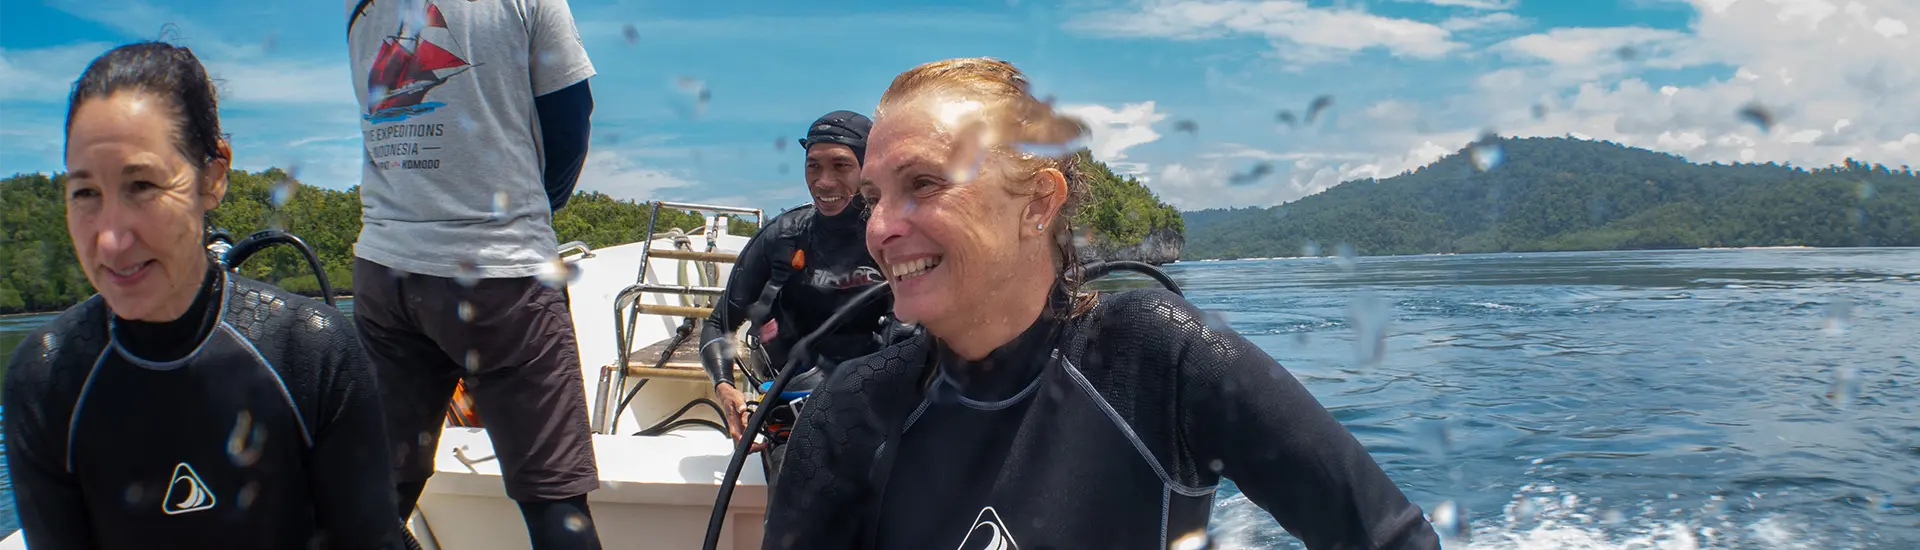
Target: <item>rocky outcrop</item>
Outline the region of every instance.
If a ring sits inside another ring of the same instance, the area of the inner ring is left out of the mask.
[[[1185,238],[1182,233],[1170,228],[1164,228],[1150,232],[1141,242],[1131,245],[1116,245],[1098,237],[1079,244],[1076,250],[1082,262],[1128,260],[1160,265],[1177,261],[1180,257]]]

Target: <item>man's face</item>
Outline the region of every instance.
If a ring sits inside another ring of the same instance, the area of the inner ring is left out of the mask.
[[[819,143],[808,147],[806,154],[806,167],[805,176],[815,207],[821,214],[832,216],[841,213],[847,206],[856,189],[860,171],[859,163],[850,147],[835,143]]]

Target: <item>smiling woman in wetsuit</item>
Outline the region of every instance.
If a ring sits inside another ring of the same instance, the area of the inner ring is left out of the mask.
[[[158,42],[119,46],[91,62],[72,90],[67,121],[65,197],[66,218],[79,266],[98,293],[37,330],[14,350],[4,383],[6,460],[26,542],[34,549],[121,548],[386,548],[401,544],[377,390],[348,319],[325,304],[220,270],[205,249],[205,217],[225,196],[231,151],[220,133],[214,85],[189,49]]]
[[[1070,157],[1044,156],[1035,145],[1063,144],[1085,131],[1030,95],[1025,77],[1010,64],[993,59],[955,59],[918,66],[896,77],[876,111],[863,192],[878,193],[867,227],[867,247],[887,275],[899,320],[919,323],[924,332],[847,363],[812,396],[793,437],[768,510],[765,548],[1166,548],[1206,529],[1214,493],[1224,477],[1312,549],[1438,548],[1435,531],[1356,440],[1280,365],[1237,333],[1208,326],[1192,303],[1160,288],[1096,295],[1078,289],[1068,221],[1087,190],[1082,168]]]

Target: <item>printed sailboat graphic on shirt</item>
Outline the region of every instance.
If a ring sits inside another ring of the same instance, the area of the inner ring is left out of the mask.
[[[436,5],[427,2],[423,17],[403,19],[395,33],[384,40],[370,71],[367,82],[370,107],[364,117],[372,123],[392,122],[431,112],[446,104],[437,102],[424,102],[429,92],[454,77],[481,65],[470,63],[459,55],[427,39],[431,30],[438,29],[433,35],[453,42],[459,48],[443,14]]]

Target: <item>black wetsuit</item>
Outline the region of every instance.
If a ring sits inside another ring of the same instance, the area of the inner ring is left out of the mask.
[[[101,296],[94,296],[31,334],[14,352],[5,379],[5,453],[25,538],[34,550],[97,548],[396,548],[401,544],[378,391],[347,318],[325,304],[212,268],[193,307],[180,319],[162,324],[114,318]]]
[[[749,311],[760,298],[778,264],[788,264],[792,257],[776,257],[785,250],[771,241],[782,238],[795,238],[804,259],[801,269],[790,275],[770,313],[777,322],[776,339],[762,343],[769,357],[771,371],[785,366],[788,350],[860,292],[885,280],[866,248],[863,198],[856,195],[842,212],[833,216],[820,215],[810,204],[781,213],[755,235],[743,249],[729,278],[724,298],[704,324],[701,337],[703,365],[715,381],[731,381],[732,347],[720,342],[729,337],[728,332],[748,320]],[[877,349],[880,318],[891,310],[890,304],[881,299],[852,315],[847,322],[817,340],[813,347],[816,357],[803,358],[802,367],[809,368],[865,355]],[[759,331],[757,323],[746,329]]]
[[[1311,549],[1436,549],[1436,532],[1354,438],[1281,366],[1238,334],[1208,329],[1197,309],[1174,293],[1152,288],[1105,296],[1090,311],[1063,321],[1049,313],[1021,336],[979,362],[961,362],[924,334],[888,346],[876,354],[844,363],[813,396],[792,438],[768,511],[764,545],[768,549],[833,548],[938,549],[1168,548],[1170,543],[1205,529],[1217,483],[1223,475]],[[1053,311],[1063,311],[1065,294],[1056,292]]]

